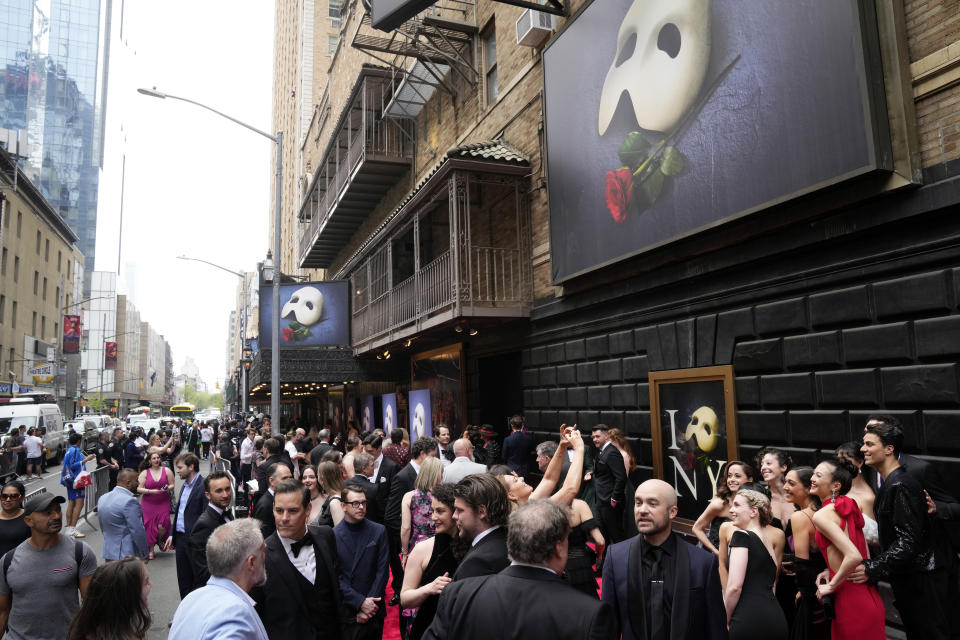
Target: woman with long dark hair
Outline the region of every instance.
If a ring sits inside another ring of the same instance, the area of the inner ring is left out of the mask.
[[[447,483],[434,486],[431,495],[435,535],[416,544],[407,559],[400,597],[401,606],[406,609],[416,609],[407,640],[419,640],[430,625],[435,615],[440,596],[446,585],[450,583],[465,550],[459,543],[458,527],[453,519],[454,503],[454,484]]]
[[[748,482],[753,482],[754,470],[749,464],[738,460],[727,462],[719,476],[725,480],[718,488],[715,497],[710,500],[709,504],[693,525],[692,530],[705,549],[719,556],[719,531],[722,524],[729,521],[728,515],[730,507],[741,485]]]
[[[70,627],[68,640],[143,640],[151,626],[151,617],[147,601],[152,586],[146,566],[140,559],[127,557],[120,560],[108,562],[94,572],[81,605]]]
[[[809,491],[814,469],[805,465],[791,469],[786,475],[784,487],[786,500],[798,508],[788,521],[786,531],[788,543],[793,555],[793,568],[795,576],[797,596],[790,634],[791,640],[827,640],[830,636],[830,625],[826,618],[821,604],[817,597],[816,577],[827,568],[815,538],[814,514],[820,507],[820,499]]]
[[[836,638],[855,638],[859,640],[880,640],[885,638],[885,618],[883,605],[876,588],[870,585],[850,582],[846,579],[868,554],[863,534],[864,519],[856,502],[845,494],[850,490],[853,478],[857,471],[851,462],[838,458],[828,458],[815,468],[811,481],[811,493],[821,498],[822,506],[813,517],[816,542],[829,567],[829,581],[822,581],[817,585],[820,598],[832,596],[835,615],[831,627],[831,637]]]

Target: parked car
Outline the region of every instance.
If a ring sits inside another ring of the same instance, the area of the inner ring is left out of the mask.
[[[83,419],[81,420],[74,420],[65,424],[65,428],[69,431],[69,427],[72,426],[74,431],[82,435],[81,449],[86,454],[91,453],[95,447],[99,436],[99,431],[94,420]]]

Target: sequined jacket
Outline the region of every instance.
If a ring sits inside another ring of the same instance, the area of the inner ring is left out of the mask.
[[[890,579],[902,574],[918,572],[929,572],[937,569],[923,490],[915,479],[908,475],[903,466],[893,470],[884,481],[878,493],[874,507],[879,527],[879,534],[882,551],[876,557],[863,560],[867,575],[872,580]]]

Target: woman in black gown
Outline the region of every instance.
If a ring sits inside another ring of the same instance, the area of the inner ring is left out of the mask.
[[[460,543],[457,526],[452,517],[454,506],[453,484],[446,483],[435,486],[431,493],[436,534],[416,544],[406,560],[404,578],[400,596],[401,608],[415,610],[407,640],[419,640],[433,621],[440,595],[447,584],[449,584],[466,549]]]
[[[727,582],[724,598],[728,618],[729,640],[788,640],[788,628],[783,612],[773,593],[780,559],[776,550],[778,545],[767,539],[768,531],[775,531],[780,537],[783,533],[777,530],[764,531],[763,527],[771,522],[770,500],[757,490],[739,489],[730,507],[730,520],[738,529],[731,535]]]

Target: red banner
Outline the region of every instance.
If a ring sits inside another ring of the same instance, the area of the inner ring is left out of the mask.
[[[118,342],[105,342],[105,358],[104,369],[108,370],[117,369],[118,349]]]
[[[80,340],[82,333],[81,315],[63,315],[63,353],[79,353],[80,349]]]

